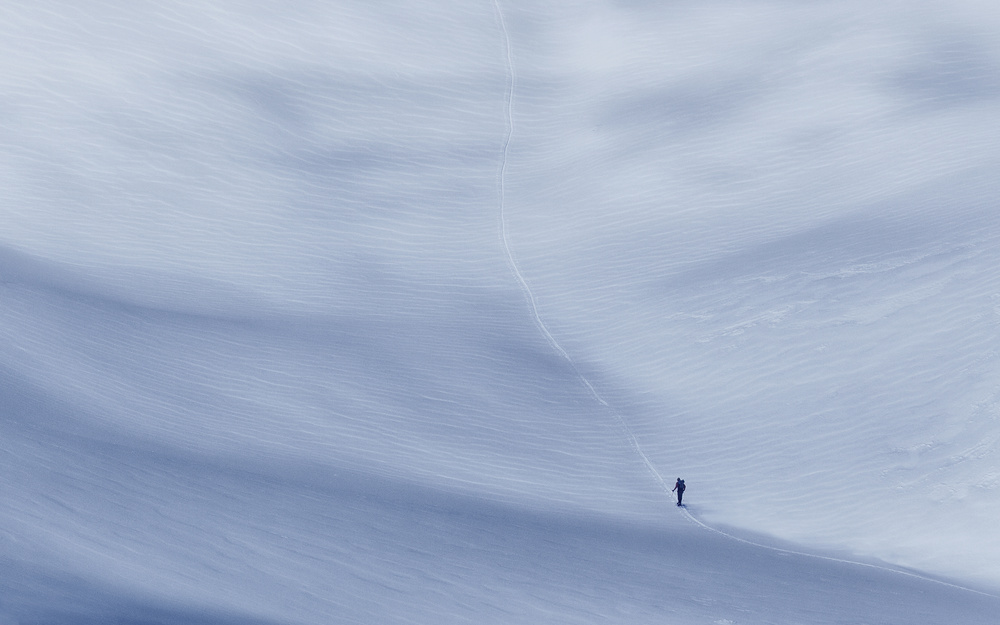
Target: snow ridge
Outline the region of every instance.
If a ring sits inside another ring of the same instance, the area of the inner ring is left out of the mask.
[[[606,401],[576,365],[570,356],[552,335],[539,314],[535,296],[522,273],[514,257],[509,241],[505,211],[505,182],[509,148],[514,131],[513,106],[516,77],[510,37],[499,0],[493,0],[498,25],[503,38],[507,73],[507,84],[504,107],[506,122],[506,130],[498,173],[498,193],[500,236],[507,263],[526,298],[530,307],[535,324],[553,349],[562,356],[594,399],[607,409],[617,422],[631,447],[640,458],[649,472],[670,499],[671,493],[668,484],[643,450],[633,432],[621,414]]]

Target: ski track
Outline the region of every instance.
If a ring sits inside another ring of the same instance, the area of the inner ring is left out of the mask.
[[[647,469],[663,490],[669,496],[671,491],[667,483],[640,446],[636,437],[621,414],[610,405],[580,371],[570,356],[552,335],[539,314],[535,297],[531,289],[519,268],[510,247],[504,208],[505,202],[505,176],[510,142],[514,133],[513,106],[516,77],[512,54],[510,39],[499,0],[493,0],[498,23],[504,41],[507,70],[507,87],[505,97],[506,134],[503,145],[498,175],[498,189],[500,236],[508,265],[520,286],[530,307],[535,324],[550,345],[567,363],[595,400],[607,409],[617,422],[634,452],[638,454]]]
[[[519,285],[530,308],[535,324],[550,346],[563,358],[596,401],[607,409],[617,422],[630,446],[669,499],[673,497],[667,482],[643,450],[634,433],[620,412],[608,403],[579,369],[568,353],[553,336],[540,316],[535,296],[516,261],[509,242],[505,209],[505,184],[509,150],[514,132],[513,104],[516,85],[516,75],[510,38],[500,1],[492,0],[499,29],[503,39],[507,76],[504,107],[506,131],[503,143],[497,177],[500,237],[506,258],[506,262]],[[740,543],[775,552],[885,571],[988,597],[996,598],[1000,596],[931,577],[890,567],[770,546],[735,536],[713,527],[694,516],[685,506],[682,511],[688,521],[706,530]]]
[[[811,558],[826,561],[852,565],[889,572],[976,594],[983,596],[1000,599],[1000,596],[920,574],[891,567],[822,555],[807,552],[785,549],[766,545],[732,535],[710,526],[696,517],[687,508],[682,508],[683,513],[689,521],[706,530],[723,536],[731,540],[755,547],[779,553]]]

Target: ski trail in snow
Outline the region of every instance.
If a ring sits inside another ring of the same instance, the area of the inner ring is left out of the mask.
[[[536,298],[515,260],[509,241],[505,211],[505,186],[509,149],[514,132],[513,110],[516,75],[510,38],[505,19],[499,0],[493,0],[495,15],[504,41],[507,76],[504,105],[506,128],[498,174],[499,231],[508,266],[515,277],[530,307],[535,324],[550,345],[568,364],[595,400],[607,409],[617,422],[629,444],[667,496],[672,500],[672,492],[667,482],[647,456],[623,416],[604,399],[550,332],[539,314]],[[864,567],[890,572],[993,598],[1000,598],[996,595],[908,571],[873,564],[768,546],[729,534],[706,524],[689,512],[685,507],[681,509],[690,522],[706,530],[723,536],[731,540],[775,552]]]
[[[799,556],[869,568],[893,573],[910,577],[956,589],[965,591],[988,597],[1000,599],[1000,596],[945,581],[913,572],[880,565],[792,550],[762,544],[732,535],[712,527],[696,517],[687,508],[681,508],[688,520],[706,530],[723,536],[734,541],[783,554]]]
[[[632,448],[642,460],[646,468],[669,497],[670,491],[667,483],[643,451],[634,434],[620,413],[611,406],[580,371],[572,359],[550,332],[539,314],[535,296],[519,268],[512,251],[509,242],[505,212],[505,183],[509,149],[514,130],[513,106],[516,77],[510,38],[503,12],[499,0],[493,0],[496,17],[504,40],[507,74],[507,82],[505,94],[505,113],[506,129],[498,175],[499,231],[508,266],[519,284],[529,304],[535,324],[550,345],[568,364],[595,400],[607,409],[610,414],[614,417]]]

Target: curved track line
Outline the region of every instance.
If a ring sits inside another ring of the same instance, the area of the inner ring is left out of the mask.
[[[498,189],[500,236],[507,262],[529,304],[535,324],[552,348],[566,361],[594,399],[608,410],[616,420],[633,450],[638,454],[647,469],[669,497],[671,491],[666,482],[643,451],[634,434],[620,413],[611,406],[580,371],[570,356],[552,335],[540,316],[534,294],[520,270],[509,244],[505,211],[505,179],[509,149],[514,130],[513,113],[514,91],[516,84],[516,76],[509,34],[499,0],[492,0],[499,26],[504,40],[507,72],[507,82],[505,96],[506,135],[504,140],[498,174]]]
[[[1000,596],[945,581],[916,573],[891,567],[822,555],[770,546],[758,543],[732,535],[712,527],[703,522],[692,514],[685,508],[681,508],[688,520],[706,530],[723,536],[731,540],[752,546],[784,554],[800,556],[833,562],[863,567],[885,571],[926,581],[952,588],[977,594],[988,597],[1000,599]]]
[[[504,106],[506,129],[498,175],[499,231],[508,266],[515,277],[530,307],[535,324],[550,345],[567,363],[595,400],[607,409],[617,422],[629,444],[667,496],[672,500],[672,492],[668,484],[644,452],[633,432],[621,414],[604,399],[550,332],[540,316],[535,296],[519,268],[509,243],[505,210],[505,185],[509,148],[514,133],[513,108],[516,76],[509,33],[499,0],[492,0],[499,28],[504,40],[507,75]],[[688,520],[704,529],[741,543],[776,552],[859,566],[886,571],[993,598],[1000,598],[996,595],[903,570],[872,564],[768,546],[732,535],[707,525],[689,512],[685,507],[681,509]]]
[[[520,270],[514,258],[509,244],[505,214],[505,183],[509,149],[514,130],[513,117],[513,96],[516,80],[510,40],[504,17],[498,0],[492,0],[499,27],[504,38],[506,62],[506,80],[504,109],[506,130],[497,178],[499,213],[499,232],[507,263],[520,286],[530,306],[536,325],[553,348],[569,361],[569,356],[555,340],[540,318],[535,298]]]

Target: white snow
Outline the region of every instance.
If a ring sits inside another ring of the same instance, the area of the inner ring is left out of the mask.
[[[185,1],[75,3],[48,0],[0,7],[0,502],[0,624],[655,623],[700,624],[995,623],[1000,606],[1000,265],[1000,43],[1000,10],[985,2],[660,2],[637,0],[358,2]],[[670,489],[677,475],[687,480],[686,509],[676,509]]]

